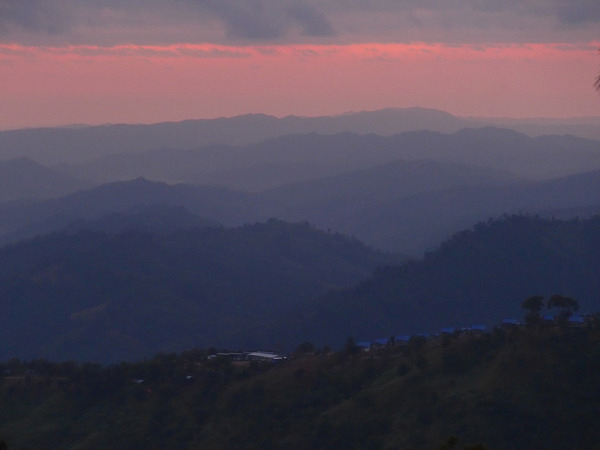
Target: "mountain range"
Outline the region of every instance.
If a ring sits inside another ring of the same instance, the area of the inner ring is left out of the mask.
[[[77,220],[97,219],[108,214],[129,212],[139,207],[160,206],[181,207],[202,219],[228,226],[236,226],[274,218],[290,221],[307,221],[320,228],[341,232],[382,250],[417,255],[435,247],[450,235],[483,220],[507,213],[528,213],[567,218],[576,216],[587,217],[600,211],[600,170],[546,181],[524,181],[506,172],[452,163],[438,163],[427,161],[398,161],[369,169],[360,170],[309,182],[297,183],[253,194],[214,187],[179,184],[173,185],[141,179],[107,184],[54,199],[4,202],[0,206],[0,242],[11,242],[58,230]]]
[[[600,142],[571,136],[548,136],[530,137],[509,129],[488,127],[465,129],[449,134],[432,131],[413,131],[387,136],[350,133],[332,134],[301,134],[287,135],[244,146],[217,145],[180,150],[174,148],[158,149],[139,153],[123,152],[76,164],[63,164],[60,169],[71,176],[101,183],[143,177],[158,181],[216,185],[233,189],[256,192],[295,182],[312,180],[376,166],[400,160],[424,160],[465,164],[508,171],[517,176],[539,180],[569,175],[600,168]]]
[[[450,133],[466,128],[493,126],[515,129],[530,136],[570,134],[586,138],[600,140],[599,119],[592,117],[564,119],[513,119],[491,118],[461,118],[439,110],[422,108],[410,108],[398,109],[391,108],[381,110],[356,112],[335,116],[309,117],[288,116],[281,118],[260,114],[251,114],[227,118],[191,120],[143,125],[113,124],[98,126],[85,126],[54,128],[40,128],[0,131],[0,160],[26,156],[45,165],[64,163],[78,163],[113,154],[142,152],[160,148],[181,149],[190,149],[217,144],[240,146],[257,143],[279,136],[310,133],[333,134],[347,132],[388,136],[408,131],[427,130]]]
[[[12,357],[112,362],[149,356],[158,351],[172,351],[190,347],[232,344],[250,346],[266,342],[260,332],[263,324],[299,303],[303,303],[331,289],[348,286],[366,277],[377,266],[401,261],[402,257],[373,251],[357,241],[316,230],[307,224],[290,224],[272,220],[266,223],[228,229],[206,226],[170,232],[143,232],[130,230],[92,231],[73,229],[3,248],[0,254],[0,360]],[[242,340],[232,340],[231,335],[246,334]]]
[[[519,304],[530,295],[564,294],[578,299],[583,311],[597,311],[600,263],[600,216],[585,220],[561,221],[522,216],[514,216],[482,223],[449,239],[437,250],[420,259],[408,261],[403,256],[373,251],[359,242],[336,233],[322,232],[305,223],[291,224],[273,219],[265,223],[233,228],[202,226],[183,230],[139,231],[123,228],[89,231],[79,227],[2,248],[0,257],[0,360],[12,357],[87,360],[110,362],[143,358],[157,352],[209,346],[233,349],[271,348],[284,353],[307,341],[335,348],[341,346],[348,335],[364,339],[435,331],[447,326],[459,327],[482,323],[493,325],[505,317],[519,316]]]
[[[4,161],[0,161],[0,202],[4,202],[19,199],[34,199],[58,197],[79,190],[91,187],[94,183],[86,182],[57,170],[52,169],[35,162],[30,159],[25,157]]]
[[[477,121],[458,118],[442,111],[419,108],[389,109],[368,112],[352,113],[340,116],[306,117],[289,116],[281,118],[260,114],[251,114],[227,118],[192,120],[144,125],[132,125],[122,124],[98,126],[86,126],[55,128],[41,128],[0,131],[0,160],[26,156],[45,165],[82,162],[107,155],[122,153],[136,153],[160,148],[179,149],[190,149],[217,144],[237,146],[260,142],[269,139],[290,134],[355,132],[363,134],[372,133],[388,135],[416,129],[429,129],[444,132],[450,132],[478,124]]]
[[[522,316],[521,303],[533,294],[545,297],[558,294],[577,299],[582,313],[596,313],[600,308],[598,293],[600,286],[600,215],[587,220],[562,221],[517,215],[480,223],[451,237],[436,250],[426,254],[424,258],[410,261],[401,265],[382,267],[368,279],[351,288],[333,292],[315,301],[302,305],[287,318],[273,325],[272,334],[294,341],[301,338],[321,345],[338,341],[342,332],[359,340],[369,340],[399,335],[439,333],[444,328],[470,327],[475,324],[484,324],[491,328],[499,325],[504,318],[518,318]]]
[[[279,119],[261,115],[149,125],[20,130],[0,133],[0,357],[41,357],[112,361],[200,345],[286,349],[308,339],[334,346],[349,335],[366,338],[496,321],[527,295],[559,293],[576,296],[589,311],[598,310],[592,294],[598,289],[598,218],[600,211],[600,141],[573,135],[536,135],[458,118],[439,111],[412,109],[349,114],[337,117]],[[559,126],[539,120],[537,126]]]

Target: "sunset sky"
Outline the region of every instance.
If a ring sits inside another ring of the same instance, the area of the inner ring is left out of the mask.
[[[600,67],[600,0],[115,0],[0,0],[0,129],[80,123],[148,123],[234,115],[258,112],[281,116],[291,114],[309,116],[338,114],[350,111],[417,106],[440,109],[460,116],[545,117],[600,116],[600,97],[592,86]]]

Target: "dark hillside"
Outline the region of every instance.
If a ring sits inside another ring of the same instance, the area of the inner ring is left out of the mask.
[[[597,311],[600,307],[600,216],[585,220],[561,221],[522,216],[511,216],[479,224],[472,229],[458,233],[424,258],[400,265],[379,269],[372,277],[353,288],[331,293],[313,304],[302,307],[290,318],[288,323],[276,329],[290,340],[312,340],[318,344],[339,342],[339,335],[352,335],[361,339],[371,339],[393,335],[438,331],[443,327],[461,327],[479,323],[495,323],[501,318],[518,316],[518,306],[522,299],[532,294],[548,295],[558,293],[579,299],[583,311]]]
[[[265,326],[295,305],[317,297],[329,289],[349,286],[368,276],[376,266],[400,259],[371,250],[357,241],[338,235],[319,231],[306,224],[291,224],[273,220],[266,223],[231,229],[206,227],[163,234],[144,233],[136,231],[109,233],[86,231],[54,234],[0,249],[0,358],[18,357],[110,361],[141,358],[161,350],[169,351],[196,346],[216,346],[289,348],[290,344],[266,332]]]
[[[223,358],[208,359],[209,351],[197,350],[176,354],[162,354],[140,363],[125,363],[104,368],[93,364],[57,363],[41,360],[23,362],[15,359],[0,364],[0,441],[5,438],[11,449],[50,448],[55,450],[128,449],[278,449],[303,450],[307,449],[522,450],[594,449],[600,440],[600,385],[597,378],[600,367],[600,335],[596,320],[581,329],[561,329],[553,325],[539,330],[523,328],[474,336],[456,334],[428,340],[414,338],[407,345],[364,353],[351,346],[341,353],[313,352],[307,343],[292,358],[277,365],[229,361]]]

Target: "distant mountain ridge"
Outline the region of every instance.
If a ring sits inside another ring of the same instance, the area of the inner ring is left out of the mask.
[[[289,134],[322,133],[331,134],[345,132],[392,134],[415,129],[428,129],[448,132],[474,125],[478,122],[460,119],[442,111],[420,108],[408,108],[359,112],[340,116],[304,117],[290,116],[279,118],[262,114],[249,114],[227,118],[189,120],[178,122],[167,122],[148,125],[128,125],[124,124],[70,128],[44,128],[0,131],[0,160],[26,156],[45,165],[64,163],[79,163],[111,154],[126,153],[136,153],[161,148],[188,149],[217,144],[234,145],[246,145]]]
[[[187,150],[165,149],[137,154],[117,154],[80,164],[62,166],[67,173],[96,182],[106,182],[143,177],[159,181],[214,185],[241,190],[259,191],[294,182],[311,180],[375,166],[399,160],[422,160],[466,164],[508,171],[523,178],[546,179],[600,169],[600,141],[564,136],[543,136],[532,138],[512,130],[488,127],[465,129],[449,134],[431,131],[412,131],[389,136],[373,135],[361,135],[353,133],[288,135],[245,146],[210,146]]]
[[[37,163],[26,157],[21,157],[15,159],[4,161],[0,161],[0,202],[26,198],[48,198],[57,197],[82,189],[89,187],[93,184],[78,179],[63,172],[51,169]]]
[[[141,179],[104,185],[56,199],[43,201],[11,202],[0,204],[0,242],[6,243],[58,230],[77,220],[95,220],[107,215],[155,206],[183,208],[203,220],[233,226],[276,218],[288,221],[307,221],[322,229],[329,229],[353,236],[376,248],[416,255],[435,247],[453,233],[486,219],[508,213],[534,213],[552,215],[552,211],[564,218],[589,216],[600,208],[600,170],[541,182],[522,181],[505,172],[453,163],[437,163],[429,161],[397,161],[381,166],[314,181],[294,184],[256,194],[250,194],[213,187],[204,187],[181,184],[173,185]]]
[[[260,114],[250,114],[228,118],[189,120],[178,122],[167,122],[148,125],[130,125],[126,124],[56,128],[41,128],[0,131],[0,161],[25,156],[45,165],[65,163],[74,164],[85,162],[112,154],[144,152],[162,148],[177,149],[190,149],[211,145],[243,146],[284,135],[313,133],[332,134],[347,132],[388,136],[408,131],[427,130],[449,133],[455,132],[461,129],[493,125],[511,128],[522,123],[518,120],[508,121],[485,119],[461,118],[439,110],[420,108],[390,108],[381,110],[356,112],[338,116],[306,117],[289,116],[281,118]],[[597,125],[591,124],[589,119],[544,122],[544,127],[540,129],[539,122],[528,122],[525,118],[518,130],[533,136],[544,134],[572,134],[595,139],[600,139]]]
[[[110,183],[90,189],[79,191],[57,199],[22,202],[11,202],[0,204],[0,238],[0,242],[11,242],[59,230],[77,220],[95,220],[111,214],[129,212],[135,208],[164,207],[182,207],[212,223],[222,223],[230,225],[243,223],[248,214],[248,206],[245,194],[218,188],[189,186],[181,184],[177,185],[168,185],[143,179],[139,179],[120,183]]]

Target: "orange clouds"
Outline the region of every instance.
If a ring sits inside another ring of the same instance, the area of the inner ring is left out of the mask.
[[[262,112],[277,115],[295,114],[306,115],[333,114],[353,110],[417,106],[438,108],[460,115],[517,116],[547,116],[596,115],[600,112],[600,99],[594,94],[592,85],[599,63],[595,44],[466,45],[372,43],[348,45],[229,46],[207,44],[145,45],[44,47],[0,46],[0,81],[4,87],[0,93],[0,128],[61,124],[77,122],[95,123],[114,122],[150,122]]]

